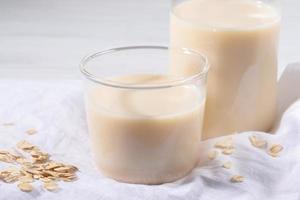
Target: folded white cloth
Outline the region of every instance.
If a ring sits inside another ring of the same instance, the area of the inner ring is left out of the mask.
[[[293,104],[284,114],[274,135],[256,132],[241,133],[234,136],[236,151],[230,156],[220,155],[213,161],[207,160],[207,153],[211,150],[213,145],[219,138],[202,142],[202,147],[199,166],[188,176],[176,182],[153,186],[120,183],[102,176],[100,172],[94,166],[89,146],[89,139],[85,119],[83,100],[83,91],[80,81],[27,81],[1,80],[0,85],[0,123],[14,122],[16,126],[10,127],[0,126],[0,149],[13,148],[18,141],[24,139],[32,142],[51,154],[53,159],[78,166],[80,170],[78,180],[70,183],[59,182],[60,189],[54,193],[44,190],[40,182],[34,182],[35,188],[33,192],[27,193],[21,192],[15,184],[7,184],[0,182],[0,200],[19,200],[36,199],[47,200],[62,199],[66,200],[107,199],[117,200],[121,199],[170,200],[178,199],[225,200],[262,200],[267,199],[284,200],[300,200],[300,101]],[[300,94],[300,68],[295,65],[291,65],[287,69],[281,79],[279,87],[280,93],[280,111],[285,110]],[[271,143],[279,143],[285,146],[279,157],[275,158],[268,155],[265,150],[254,148],[248,141],[248,135],[256,135],[267,140]],[[246,180],[241,183],[230,183],[229,178],[235,174],[243,175]],[[29,136],[24,132],[29,128],[36,128],[39,133]],[[220,166],[226,161],[232,161],[232,169],[225,169]],[[0,162],[0,170],[8,165]]]

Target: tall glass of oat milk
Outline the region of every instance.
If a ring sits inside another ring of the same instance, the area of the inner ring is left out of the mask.
[[[277,0],[173,0],[173,5],[171,13],[170,40],[171,46],[182,47],[187,47],[206,54],[211,64],[211,69],[208,79],[208,86],[204,125],[203,139],[244,131],[254,130],[261,131],[268,131],[272,126],[276,112],[276,91],[277,69],[277,52],[280,18],[280,14]],[[171,70],[175,73],[188,75],[194,73],[191,67],[186,67],[180,64],[176,60],[176,56],[173,57],[174,61]]]

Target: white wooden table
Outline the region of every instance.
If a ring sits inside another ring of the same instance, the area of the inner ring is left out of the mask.
[[[118,46],[138,44],[151,44],[168,45],[168,28],[170,0],[64,0],[60,1],[50,0],[0,0],[0,78],[78,78],[78,64],[81,58],[89,53],[107,48]],[[280,45],[280,72],[288,63],[300,61],[300,1],[296,0],[283,1],[283,21]]]

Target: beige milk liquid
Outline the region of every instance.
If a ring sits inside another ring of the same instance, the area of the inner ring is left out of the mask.
[[[188,0],[175,6],[171,15],[171,45],[178,47],[185,47],[197,50],[207,55],[209,61],[211,65],[210,71],[208,75],[208,81],[207,98],[204,124],[203,139],[229,134],[236,132],[251,130],[267,131],[271,128],[276,112],[276,90],[277,68],[277,46],[279,29],[280,17],[277,11],[272,7],[262,2],[253,0]],[[174,56],[172,69],[173,73],[186,75],[194,73],[193,67],[182,64],[179,59]],[[193,65],[192,60],[190,65]]]
[[[205,97],[197,87],[193,85],[185,85],[162,89],[134,90],[129,90],[96,85],[89,85],[87,89],[86,103],[88,123],[92,144],[97,165],[101,169],[104,174],[117,180],[133,183],[156,184],[172,181],[182,177],[191,171],[198,161],[199,145],[201,137]],[[149,75],[133,75],[115,78],[113,80],[128,84],[150,84],[161,83],[167,80],[165,76]]]

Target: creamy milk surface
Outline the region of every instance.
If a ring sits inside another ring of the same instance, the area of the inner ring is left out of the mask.
[[[115,88],[98,85],[92,85],[87,88],[86,99],[87,116],[93,149],[97,164],[104,174],[117,180],[133,183],[158,184],[175,180],[185,175],[193,169],[197,162],[198,158],[199,143],[201,138],[202,124],[205,100],[204,95],[195,85],[184,85],[161,89],[140,89],[134,90]],[[132,75],[114,78],[115,81],[127,84],[158,84],[170,80],[164,76],[154,75]]]
[[[260,1],[250,0],[188,0],[175,5],[171,14],[171,24],[170,28],[171,40],[171,46],[191,48],[207,55],[211,67],[208,76],[208,84],[203,136],[203,139],[229,134],[236,132],[251,130],[267,131],[271,128],[276,112],[276,91],[277,69],[277,46],[280,20],[280,16],[274,8]],[[188,75],[195,73],[192,67],[187,67],[180,62],[174,62],[172,69],[173,73]],[[173,60],[180,60],[174,56]]]

